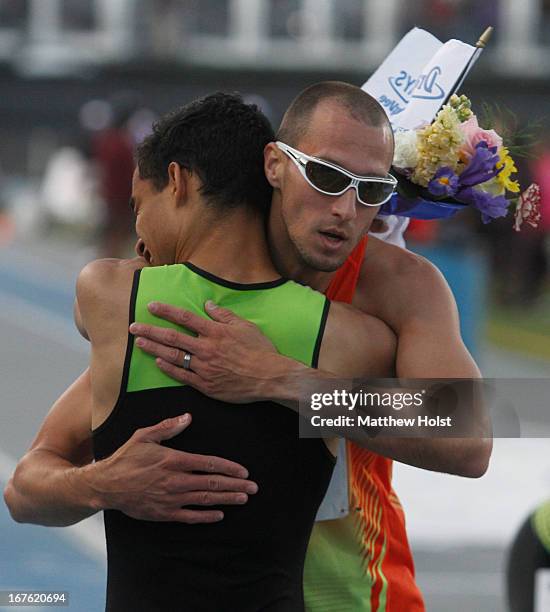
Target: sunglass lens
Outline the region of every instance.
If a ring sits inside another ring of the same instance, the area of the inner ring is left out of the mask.
[[[368,204],[375,205],[380,204],[387,200],[393,191],[393,186],[388,183],[370,181],[368,182],[361,182],[359,186],[359,197],[361,201]]]
[[[312,161],[308,161],[305,167],[306,176],[316,188],[331,194],[337,194],[344,190],[350,184],[351,179],[337,170],[325,165]]]

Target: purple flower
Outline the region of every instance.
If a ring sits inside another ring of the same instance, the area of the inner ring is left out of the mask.
[[[428,185],[428,191],[433,195],[437,197],[450,197],[455,195],[457,191],[459,183],[459,178],[453,170],[449,167],[441,167],[436,173]]]
[[[489,223],[491,219],[507,216],[509,201],[503,196],[494,196],[491,194],[472,187],[466,187],[458,192],[456,199],[467,204],[471,204],[482,213],[482,220],[484,224]]]
[[[496,165],[500,160],[496,147],[489,148],[486,142],[482,141],[477,144],[475,152],[464,171],[460,175],[460,185],[464,187],[469,187],[483,183],[492,179],[501,171],[496,168]]]

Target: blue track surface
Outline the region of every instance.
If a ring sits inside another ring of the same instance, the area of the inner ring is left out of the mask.
[[[37,610],[68,609],[80,612],[99,612],[105,609],[106,564],[99,561],[92,555],[86,554],[74,540],[61,533],[62,529],[16,524],[10,516],[2,500],[0,507],[0,590],[65,591],[69,593],[69,606],[58,608],[36,606],[32,607],[0,607],[0,610]],[[35,270],[26,270],[21,267],[7,266],[5,262],[0,268],[0,292],[32,304],[46,314],[71,321],[74,294],[68,285],[55,284],[37,274]],[[6,483],[0,480],[2,490]],[[10,383],[3,379],[2,385]],[[4,430],[2,436],[10,435]]]
[[[84,554],[67,539],[59,535],[59,528],[49,528],[30,525],[21,525],[13,522],[4,504],[0,504],[0,528],[2,553],[0,557],[0,590],[16,589],[23,590],[67,591],[69,595],[69,606],[60,608],[74,610],[80,612],[99,612],[104,609],[105,595],[105,566]],[[18,607],[17,610],[51,610],[57,608],[47,607]],[[0,610],[14,610],[13,607],[0,608]]]

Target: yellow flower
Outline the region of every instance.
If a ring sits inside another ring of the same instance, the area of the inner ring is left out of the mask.
[[[447,105],[438,113],[434,123],[421,129],[418,133],[417,145],[419,156],[419,160],[414,172],[411,177],[411,181],[426,188],[439,168],[447,166],[456,172],[459,164],[459,151],[464,139],[460,126],[460,122],[454,109]]]
[[[517,181],[511,180],[511,175],[517,173],[517,169],[513,160],[509,153],[509,150],[505,147],[501,147],[499,154],[500,160],[496,165],[497,169],[502,169],[496,177],[496,179],[503,188],[514,193],[519,193],[520,189],[520,185]]]

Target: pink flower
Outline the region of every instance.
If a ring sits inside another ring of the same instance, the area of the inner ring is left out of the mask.
[[[465,138],[465,142],[461,148],[461,153],[465,154],[469,158],[473,156],[476,150],[476,145],[481,142],[486,142],[489,149],[495,147],[498,149],[504,144],[502,138],[493,130],[485,130],[480,127],[476,116],[473,116],[463,123],[460,126]]]
[[[515,214],[515,220],[514,229],[519,232],[524,222],[536,228],[541,218],[541,214],[539,208],[541,197],[541,193],[540,188],[537,184],[533,183],[527,189],[519,198]]]

